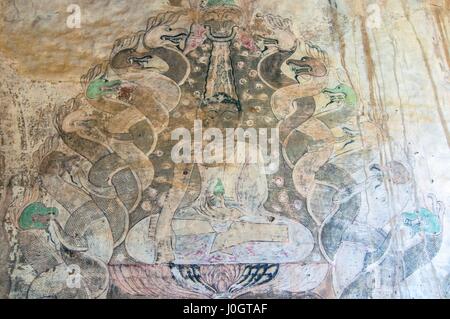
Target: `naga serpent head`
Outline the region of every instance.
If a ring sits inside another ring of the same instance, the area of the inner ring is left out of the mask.
[[[101,77],[90,82],[87,87],[86,90],[86,97],[90,99],[97,99],[103,96],[108,96],[117,92],[120,87],[122,83],[122,81],[118,80],[110,81],[103,77]]]
[[[161,74],[174,81],[178,84],[184,83],[190,71],[190,65],[183,53],[192,23],[191,18],[184,12],[166,12],[152,17],[148,19],[146,30],[141,31],[126,37],[117,40],[113,49],[110,60],[110,68],[122,79],[133,79],[142,75],[147,71]]]
[[[418,233],[422,233],[430,235],[436,235],[440,234],[442,230],[442,226],[441,222],[445,209],[444,203],[438,200],[434,194],[428,194],[427,196],[428,202],[425,206],[413,211],[402,212],[401,216],[403,220],[403,224],[409,228],[412,233],[412,235],[416,235]]]
[[[347,105],[352,106],[356,105],[357,97],[352,87],[342,83],[339,84],[333,88],[327,88],[321,91],[326,94],[330,97],[330,102],[326,105],[328,105],[335,102],[339,104],[345,103]]]
[[[170,47],[178,49],[181,51],[184,50],[185,45],[186,41],[189,31],[184,28],[173,28],[168,25],[162,25],[153,28],[146,33],[144,39],[144,43],[147,48],[164,47]]]
[[[116,40],[110,57],[109,67],[117,74],[123,75],[127,73],[135,73],[144,70],[148,70],[152,72],[163,73],[169,71],[169,66],[163,58],[151,53],[150,49],[146,48],[143,42],[145,35],[143,31],[130,35]]]
[[[307,42],[297,42],[296,49],[291,56],[287,58],[281,67],[281,71],[287,76],[296,80],[299,84],[302,78],[324,78],[328,73],[327,67],[328,61],[326,53],[317,46]]]
[[[251,26],[257,45],[261,51],[264,51],[273,48],[283,51],[291,51],[295,49],[295,44],[296,38],[294,34],[291,30],[292,26],[292,20],[271,14],[257,14]]]
[[[323,90],[324,93],[333,94],[341,94],[344,96],[348,96],[349,94],[349,93],[353,92],[353,89],[351,87],[341,83],[339,84],[333,88],[328,88]]]
[[[148,19],[146,30],[143,37],[143,46],[148,49],[162,47],[167,47],[181,51],[183,51],[185,47],[187,38],[190,32],[190,27],[192,23],[189,17],[183,12],[167,12],[155,16]]]
[[[411,231],[414,235],[421,232],[434,235],[439,234],[441,230],[441,227],[439,217],[437,214],[431,211],[426,208],[420,208],[420,209],[413,211],[406,212],[402,213],[403,221],[404,225],[410,228]]]
[[[22,230],[35,229],[46,229],[48,226],[51,219],[55,218],[58,214],[58,209],[54,207],[47,207],[43,204],[39,202],[34,202],[25,207],[20,216],[18,222],[19,226]]]
[[[137,52],[136,49],[126,49],[118,52],[111,60],[111,67],[116,71],[120,73],[122,71],[139,70],[148,69],[159,73],[163,73],[168,71],[169,67],[165,61],[159,57],[153,55],[148,52]]]
[[[295,75],[296,78],[301,75],[309,75],[315,77],[322,77],[327,74],[327,70],[323,62],[316,58],[308,56],[304,56],[299,59],[288,59],[286,62],[287,64]]]

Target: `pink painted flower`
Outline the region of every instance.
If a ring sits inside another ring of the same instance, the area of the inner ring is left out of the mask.
[[[257,51],[258,49],[252,37],[250,36],[246,33],[241,33],[239,37],[239,40],[244,47],[249,50],[253,52]]]
[[[187,40],[185,50],[184,49],[184,54],[188,54],[190,52],[194,50],[198,47],[202,45],[206,38],[206,33],[207,31],[203,26],[199,25],[193,25],[192,28],[191,34]]]

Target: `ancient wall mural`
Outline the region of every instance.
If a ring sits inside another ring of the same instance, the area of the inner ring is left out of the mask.
[[[1,184],[0,219],[0,295],[4,298],[445,298],[450,296],[450,248],[448,207],[450,203],[449,100],[450,85],[448,33],[450,4],[446,1],[271,1],[267,0],[91,1],[3,1],[1,5],[0,68],[1,117],[0,180]]]

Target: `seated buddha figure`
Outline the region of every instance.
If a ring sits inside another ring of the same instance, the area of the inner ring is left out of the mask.
[[[238,139],[235,143],[226,143],[223,157],[231,151],[229,147],[234,147],[234,151],[245,149],[246,153],[243,161],[219,161],[209,164],[204,157],[202,163],[196,163],[201,181],[200,193],[197,199],[176,211],[172,220],[172,244],[176,263],[186,264],[199,263],[270,263],[299,262],[309,255],[314,246],[313,237],[308,229],[294,220],[266,211],[263,206],[268,194],[267,182],[263,157],[258,145]],[[211,103],[199,108],[198,116],[202,121],[203,129],[213,128],[217,129],[234,128],[241,124],[242,110],[233,103]]]
[[[200,185],[195,181],[198,193],[196,199],[178,207],[169,221],[169,225],[161,225],[162,216],[154,215],[146,218],[131,229],[126,242],[128,252],[133,259],[150,264],[164,262],[171,262],[177,264],[277,263],[300,262],[310,254],[314,246],[314,240],[310,231],[297,221],[266,211],[263,206],[268,196],[267,178],[265,171],[266,167],[259,146],[246,141],[237,140],[232,146],[236,152],[240,147],[247,150],[243,161],[228,162],[225,158],[229,150],[227,146],[224,147],[223,154],[224,161],[208,163],[204,156],[203,161],[192,164],[198,171],[200,178]],[[233,103],[212,103],[198,108],[198,119],[202,119],[202,127],[206,133],[209,128],[221,129],[234,128],[240,124],[243,112]],[[158,247],[155,237],[158,227],[167,227],[169,231],[172,259],[162,261],[158,260]],[[202,150],[204,155],[208,141],[204,136]],[[180,190],[182,182],[178,181],[172,184]],[[173,205],[173,200],[166,198],[166,205]],[[250,154],[255,154],[255,150],[258,157],[256,161]],[[177,196],[182,197],[186,194],[182,192]]]

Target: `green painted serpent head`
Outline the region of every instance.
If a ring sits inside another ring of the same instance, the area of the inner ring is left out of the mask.
[[[441,232],[441,227],[439,217],[437,214],[425,208],[420,208],[419,210],[411,211],[402,213],[403,222],[405,226],[409,227],[414,235],[420,232],[425,232],[423,233],[435,235]]]
[[[355,92],[352,87],[342,83],[341,83],[336,86],[337,87],[331,88],[327,88],[322,91],[323,93],[328,94],[330,98],[330,102],[329,104],[336,102],[345,102],[346,105],[351,106],[355,106],[357,102],[357,97]]]
[[[55,218],[58,214],[58,209],[54,207],[47,207],[43,204],[39,202],[34,202],[25,207],[21,214],[19,218],[19,226],[22,230],[35,229],[45,229],[48,227],[50,219]]]
[[[92,99],[97,99],[103,96],[113,94],[115,93],[122,83],[122,81],[118,80],[110,81],[103,77],[101,77],[90,82],[86,90],[86,94],[87,98]]]

